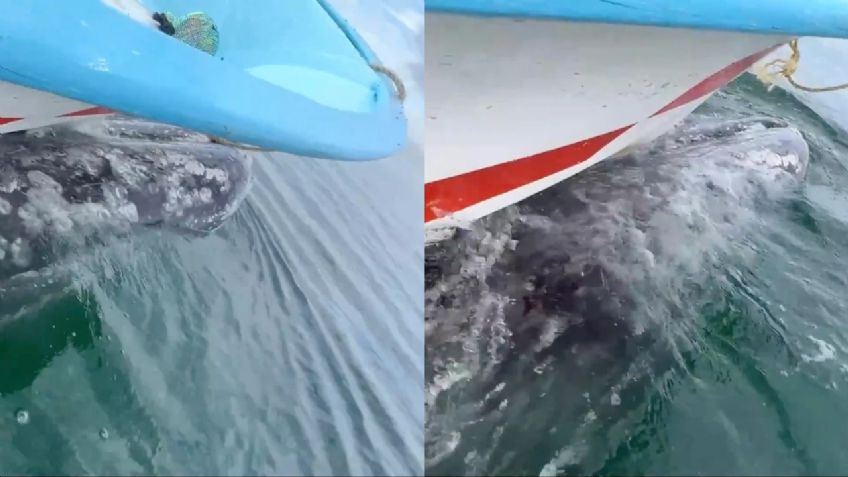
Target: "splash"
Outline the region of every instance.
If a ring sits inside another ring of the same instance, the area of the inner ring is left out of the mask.
[[[472,455],[480,467],[463,465],[474,472],[485,472],[509,460],[510,431],[492,434],[492,426],[522,426],[519,434],[540,440],[551,433],[575,439],[614,414],[627,412],[628,393],[651,382],[656,376],[683,359],[684,350],[701,345],[700,329],[693,321],[699,303],[692,298],[712,282],[725,280],[720,271],[723,258],[734,253],[752,260],[756,253],[745,246],[745,237],[758,227],[762,208],[793,193],[805,179],[810,148],[797,128],[770,117],[725,122],[697,115],[651,145],[611,159],[525,201],[456,231],[455,236],[427,247],[426,321],[428,403],[427,442],[428,469]],[[544,417],[533,401],[548,398],[555,391],[560,415],[573,412],[579,428],[550,430],[552,416]],[[460,433],[450,451],[446,453],[442,440]],[[457,379],[454,369],[463,369],[462,377]]]

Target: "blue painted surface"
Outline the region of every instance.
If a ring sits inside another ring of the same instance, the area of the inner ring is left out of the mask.
[[[758,33],[775,33],[799,36],[818,36],[848,38],[848,2],[833,0],[425,0],[426,10],[485,15],[527,17],[614,23],[635,24],[751,32]]]
[[[388,156],[403,146],[406,138],[406,120],[391,84],[368,66],[377,60],[351,28],[321,0],[271,0],[250,2],[223,0],[149,0],[144,3],[153,10],[169,10],[179,15],[201,10],[214,17],[221,35],[219,52],[213,57],[137,22],[98,0],[57,1],[53,0],[0,0],[4,13],[0,19],[0,79],[153,120],[169,123],[252,145],[302,155],[347,160],[367,160]]]

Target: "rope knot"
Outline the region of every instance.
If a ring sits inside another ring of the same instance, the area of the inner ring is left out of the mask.
[[[798,40],[794,39],[788,43],[792,53],[788,59],[776,59],[769,62],[756,69],[754,72],[758,79],[768,86],[769,91],[771,91],[780,77],[784,78],[793,86],[798,89],[809,92],[823,92],[834,91],[848,88],[848,83],[823,87],[813,87],[804,85],[797,82],[792,76],[797,72],[800,60],[800,49],[798,45]]]

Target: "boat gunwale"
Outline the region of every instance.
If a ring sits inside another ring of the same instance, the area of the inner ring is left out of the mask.
[[[371,160],[386,157],[398,151],[406,142],[406,121],[402,104],[389,81],[381,74],[375,72],[373,108],[366,112],[347,111],[331,107],[286,88],[269,84],[243,70],[226,65],[193,49],[166,43],[173,40],[104,5],[89,4],[70,23],[62,7],[51,15],[44,13],[45,0],[27,2],[6,2],[13,12],[0,21],[4,33],[0,48],[0,80],[117,111],[218,136],[234,142],[306,156],[342,160]],[[343,17],[321,0],[314,0],[347,38],[366,64],[371,65],[377,57]],[[183,79],[156,82],[155,76],[168,68],[166,62],[185,65]],[[42,21],[42,29],[54,29],[61,24],[67,27],[52,36],[38,35],[30,23]],[[91,58],[103,58],[103,67],[92,65]],[[195,80],[214,76],[219,83]],[[162,49],[168,52],[162,61]],[[223,96],[221,88],[229,93]]]
[[[848,38],[848,5],[840,11],[831,0],[749,0],[742,2],[735,0],[714,0],[691,2],[681,2],[677,0],[500,0],[496,2],[489,0],[425,0],[426,12],[524,19],[636,25],[726,31],[760,34],[841,38]]]

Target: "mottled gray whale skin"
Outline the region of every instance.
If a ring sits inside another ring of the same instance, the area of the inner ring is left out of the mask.
[[[643,283],[662,280],[656,274],[688,262],[691,249],[697,249],[700,237],[742,225],[727,201],[746,204],[781,193],[804,180],[809,160],[809,148],[799,131],[778,120],[755,119],[694,126],[667,138],[652,148],[613,160],[609,167],[621,167],[613,182],[605,184],[593,183],[590,174],[573,182],[571,187],[556,188],[541,194],[523,206],[524,219],[512,231],[517,244],[509,259],[508,277],[497,270],[489,277],[490,284],[512,296],[520,296],[505,317],[511,331],[512,347],[491,382],[501,382],[517,361],[528,360],[537,367],[552,358],[574,360],[571,368],[576,375],[585,374],[586,379],[624,372],[639,352],[658,343],[651,323],[633,321],[632,317]],[[680,197],[694,197],[707,194],[714,199],[698,200],[695,206],[698,220],[689,221]],[[660,153],[674,160],[652,161]],[[526,277],[522,284],[514,277]]]
[[[138,120],[117,118],[84,126],[61,127],[30,133],[0,136],[0,284],[4,279],[48,266],[69,250],[93,245],[104,237],[130,233],[137,227],[160,226],[191,234],[205,234],[218,228],[238,208],[250,185],[250,157],[238,149],[209,142],[204,136],[168,126]]]
[[[803,182],[809,160],[809,148],[800,131],[777,119],[758,119],[705,124],[702,117],[696,125],[686,125],[648,146],[609,160],[483,221],[479,229],[460,230],[454,239],[428,247],[425,266],[427,374],[431,406],[454,406],[453,398],[469,392],[475,408],[464,419],[428,424],[432,448],[426,454],[431,465],[445,459],[457,459],[478,448],[464,441],[448,453],[442,449],[446,436],[460,428],[472,435],[490,435],[502,423],[514,423],[519,428],[505,428],[493,455],[509,454],[512,441],[537,437],[540,446],[551,445],[576,429],[556,429],[557,438],[552,438],[551,422],[580,422],[587,411],[601,423],[607,414],[624,413],[628,400],[655,375],[675,367],[678,362],[667,331],[687,315],[685,291],[691,277],[701,281],[717,250],[729,246],[734,235],[752,221],[758,203],[784,197]],[[468,387],[448,388],[444,385],[461,366],[472,367]],[[558,406],[541,406],[552,415],[522,418],[540,397],[554,399]]]

